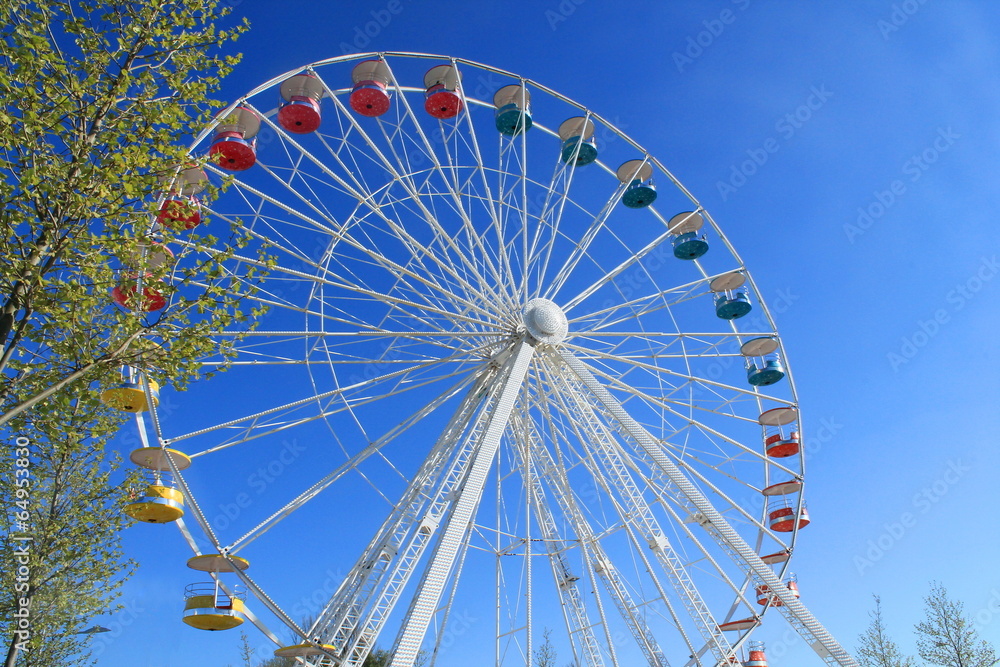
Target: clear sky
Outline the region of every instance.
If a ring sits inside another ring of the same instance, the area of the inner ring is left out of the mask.
[[[485,63],[537,80],[610,119],[669,167],[715,218],[739,252],[771,306],[794,373],[811,450],[807,459],[807,496],[813,523],[801,532],[793,564],[804,602],[850,651],[867,624],[873,594],[881,595],[889,629],[908,652],[930,580],[940,581],[974,615],[983,637],[1000,645],[997,503],[1000,362],[996,333],[1000,234],[996,225],[1000,138],[1000,9],[985,0],[878,0],[831,3],[749,0],[612,3],[598,0],[484,3],[399,0],[343,3],[236,1],[234,15],[249,17],[253,29],[238,44],[244,60],[225,84],[223,98],[234,99],[270,78],[324,58],[357,51],[411,51],[445,54]],[[101,666],[218,667],[238,664],[238,632],[198,633],[181,624],[182,588],[200,576],[183,567],[189,552],[173,527],[137,525],[127,532],[125,549],[141,563],[122,598],[126,611],[97,622],[114,630],[95,638]],[[754,637],[768,641],[770,664],[777,667],[820,663],[774,612]],[[335,587],[336,573],[308,560],[294,566],[310,583],[293,600]],[[199,407],[168,388],[163,397],[177,415]],[[285,479],[314,479],[290,456]],[[236,471],[227,494],[257,491]],[[283,538],[288,549],[313,536],[305,532]],[[247,623],[254,646],[268,645]],[[121,440],[124,453],[135,440],[126,433]]]

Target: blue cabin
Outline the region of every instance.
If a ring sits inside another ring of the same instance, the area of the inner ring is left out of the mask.
[[[785,377],[785,370],[781,361],[776,352],[763,357],[759,360],[747,359],[747,376],[749,384],[759,387],[773,385]]]
[[[744,286],[746,278],[739,270],[715,276],[709,283],[709,288],[714,295],[714,300],[717,316],[726,320],[732,320],[747,315],[752,309],[747,292]]]
[[[698,259],[708,251],[709,246],[705,235],[698,235],[704,223],[702,215],[696,211],[680,213],[672,217],[668,223],[668,230],[672,235],[673,254],[677,259],[690,260]]]
[[[622,203],[628,208],[643,208],[652,204],[657,196],[656,189],[652,179],[652,165],[644,159],[638,159],[625,162],[617,170],[616,175],[626,188],[622,196]]]
[[[740,352],[747,360],[747,366],[748,382],[754,386],[768,386],[781,380],[785,374],[784,369],[777,354],[778,342],[773,336],[763,336],[750,339],[741,345]]]
[[[733,290],[728,290],[718,294],[715,299],[715,307],[717,316],[722,319],[728,320],[732,320],[740,318],[751,312],[752,308],[748,294],[747,289],[742,286]]]
[[[581,166],[592,164],[597,158],[598,154],[596,143],[593,138],[595,128],[594,123],[585,117],[574,117],[568,119],[561,124],[558,130],[558,135],[562,141],[561,148],[561,158],[563,162]]]
[[[515,136],[531,128],[532,124],[530,109],[530,93],[522,84],[512,84],[503,87],[494,94],[495,118],[497,130],[502,134],[510,136]]]

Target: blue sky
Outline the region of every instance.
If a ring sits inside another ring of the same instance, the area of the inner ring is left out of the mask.
[[[984,638],[1000,644],[1000,577],[993,566],[1000,542],[996,528],[998,401],[997,289],[996,156],[1000,143],[1000,11],[986,1],[799,3],[752,0],[615,4],[595,0],[489,3],[385,1],[330,4],[244,0],[233,13],[251,19],[252,29],[238,44],[244,60],[224,85],[223,99],[233,100],[264,81],[317,60],[356,51],[411,51],[445,54],[493,65],[541,82],[609,119],[666,164],[715,218],[744,259],[774,314],[797,385],[810,452],[807,458],[807,496],[813,523],[801,532],[793,564],[804,602],[849,650],[867,624],[873,594],[881,594],[889,627],[906,651],[914,651],[911,628],[920,619],[929,581],[940,580],[974,617]],[[141,564],[122,596],[126,611],[98,622],[115,630],[97,638],[101,666],[237,666],[237,632],[203,634],[180,623],[181,588],[199,577],[182,566],[189,550],[171,527],[138,525],[126,536],[126,548]],[[772,666],[820,663],[773,612],[755,637],[768,641]],[[313,592],[334,589],[337,571],[305,561],[294,568],[309,573],[301,590],[291,585],[285,605],[308,610]],[[229,497],[258,497],[249,469],[234,471]],[[199,407],[182,393],[162,392],[175,420]],[[291,451],[282,466],[282,480],[311,479]],[[359,517],[359,541],[376,527]],[[309,537],[289,531],[285,545]],[[224,514],[225,501],[205,511]],[[251,627],[254,646],[266,644]]]

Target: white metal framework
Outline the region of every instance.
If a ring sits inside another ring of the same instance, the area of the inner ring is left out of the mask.
[[[209,164],[210,180],[232,183],[209,207],[210,230],[224,242],[228,223],[244,228],[253,241],[224,266],[235,283],[261,268],[251,304],[269,308],[251,332],[228,332],[238,351],[233,360],[205,359],[206,368],[224,365],[228,370],[176,397],[177,414],[154,411],[148,427],[156,441],[189,454],[192,467],[177,475],[197,531],[180,524],[194,550],[243,556],[254,566],[237,574],[253,595],[251,621],[271,613],[307,642],[335,647],[303,663],[360,665],[375,646],[392,649],[394,667],[415,663],[530,665],[547,628],[560,651],[579,665],[729,665],[765,612],[776,605],[827,664],[855,663],[783,584],[788,558],[761,561],[759,555],[792,553],[800,532],[772,530],[768,517],[776,500],[802,511],[803,456],[768,457],[760,415],[771,409],[798,407],[791,375],[768,387],[748,384],[746,342],[767,337],[783,353],[772,318],[742,261],[711,216],[662,164],[605,119],[534,81],[461,59],[396,52],[335,58],[306,67],[322,90],[322,125],[308,135],[288,132],[277,122],[278,87],[296,71],[263,84],[238,102],[262,116],[255,166],[232,174]],[[364,117],[350,108],[351,70],[359,61],[382,58],[389,71],[390,108],[380,117]],[[425,110],[424,71],[446,63],[461,74],[461,109],[454,118],[436,119]],[[497,131],[493,92],[514,83],[530,94],[532,128],[510,135]],[[668,220],[685,211],[704,219],[709,252],[693,261],[674,257]],[[560,123],[581,116],[594,127],[598,159],[589,165],[563,159]],[[652,206],[628,209],[621,201],[630,183],[615,176],[619,164],[631,160],[651,170],[660,190]],[[738,320],[717,317],[718,287],[746,282],[754,311]],[[317,589],[320,572],[337,573],[321,604],[297,609],[295,602]],[[196,140],[194,154],[205,155],[213,133],[210,127]],[[764,496],[764,489],[788,480],[789,495]],[[776,597],[759,606],[756,591],[765,584]],[[187,247],[184,262],[198,257],[199,247]],[[262,249],[273,262],[252,259]]]

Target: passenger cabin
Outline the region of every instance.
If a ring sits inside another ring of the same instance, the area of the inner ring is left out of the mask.
[[[149,410],[149,403],[141,378],[120,383],[103,391],[100,396],[101,402],[112,408],[132,413],[143,412]],[[154,380],[148,380],[149,392],[153,405],[157,405],[159,401],[159,386]]]
[[[744,667],[768,667],[768,665],[765,653],[765,644],[760,641],[751,641],[749,644],[749,653],[748,660],[744,663]]]
[[[256,162],[256,139],[261,123],[259,115],[249,107],[239,106],[221,118],[217,126],[209,151],[210,156],[220,168],[230,171],[241,171],[251,168]]]
[[[696,260],[705,254],[709,248],[706,236],[698,234],[704,223],[702,215],[696,211],[689,212],[683,212],[673,216],[668,223],[668,231],[671,235],[673,248],[673,253],[676,258],[686,260]]]
[[[567,119],[561,123],[558,129],[558,134],[561,140],[561,160],[565,163],[572,164],[576,166],[584,166],[592,163],[598,158],[598,152],[594,138],[595,127],[593,122],[588,118],[581,116]]]
[[[162,288],[164,282],[149,273],[136,273],[125,271],[120,275],[118,283],[111,291],[111,295],[113,302],[126,309],[135,311],[148,312],[154,312],[160,310],[166,306],[167,301]],[[141,297],[139,296],[141,283]]]
[[[214,574],[214,581],[191,584],[185,588],[185,606],[182,620],[187,624],[198,629],[213,631],[230,629],[241,625],[245,619],[245,605],[246,591],[239,585],[222,586],[219,575],[248,569],[249,565],[247,560],[233,555],[205,554],[190,558],[187,563],[190,569]]]
[[[352,71],[352,80],[354,85],[349,98],[349,103],[352,109],[359,114],[366,117],[377,117],[386,113],[391,105],[391,98],[388,89],[391,79],[389,67],[383,60],[374,59],[359,62]]]
[[[748,381],[752,386],[768,386],[774,384],[784,378],[785,372],[777,352],[778,342],[774,337],[765,336],[751,339],[743,343],[740,352],[746,359],[746,366]]]
[[[530,104],[531,97],[530,92],[522,84],[510,84],[496,91],[493,100],[495,108],[495,124],[497,129],[502,135],[515,136],[530,129],[532,125],[531,109]]]
[[[148,447],[133,451],[130,455],[130,460],[143,469],[144,491],[136,490],[123,510],[127,515],[136,520],[148,523],[166,523],[175,521],[184,515],[184,502],[182,493],[173,485],[172,472],[175,469],[179,471],[188,468],[191,463],[190,458],[178,450],[159,447]]]
[[[279,124],[287,131],[296,134],[308,134],[318,129],[321,123],[321,110],[320,101],[324,94],[324,88],[318,77],[313,72],[302,72],[283,81],[279,88],[282,101],[277,115]]]
[[[798,427],[798,413],[797,408],[789,406],[774,408],[766,411],[761,414],[758,421],[764,429],[764,439],[765,453],[772,458],[783,458],[798,454],[800,450],[800,437]]]
[[[425,111],[433,117],[442,120],[454,118],[463,110],[464,106],[460,88],[460,74],[456,67],[450,64],[441,64],[430,69],[424,76],[425,96]]]
[[[657,196],[656,189],[652,179],[653,171],[652,166],[646,159],[636,159],[625,162],[617,169],[616,174],[620,182],[627,186],[622,196],[622,203],[629,208],[645,208],[652,204]]]
[[[796,502],[783,498],[776,502],[772,501],[768,507],[769,528],[776,532],[791,532],[797,528],[802,529],[811,522],[805,504],[803,504],[796,520]]]
[[[166,194],[160,204],[157,214],[157,223],[175,230],[189,230],[201,224],[202,220],[200,201],[197,196],[207,187],[208,178],[204,170],[196,165],[191,165],[169,175],[164,180],[164,187]]]

